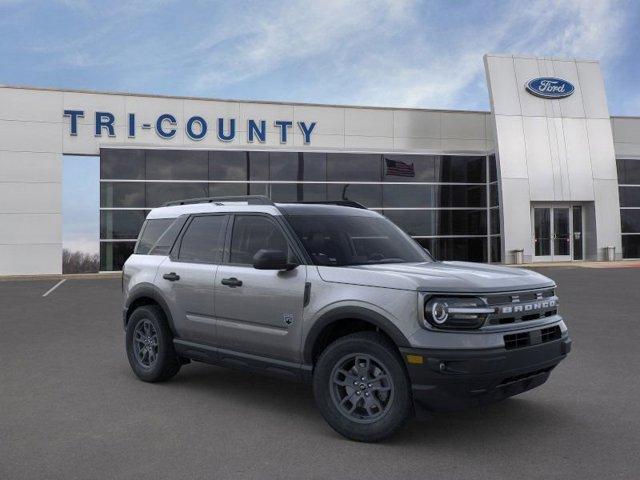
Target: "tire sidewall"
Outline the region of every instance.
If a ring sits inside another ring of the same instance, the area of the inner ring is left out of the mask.
[[[172,335],[167,326],[163,315],[159,308],[152,306],[144,306],[136,309],[131,315],[127,323],[126,336],[126,350],[129,363],[136,376],[142,380],[150,382],[158,381],[164,379],[167,371],[177,361],[173,343]],[[156,332],[158,340],[158,353],[157,358],[154,364],[151,368],[144,368],[135,357],[134,342],[134,333],[137,325],[146,319],[151,322]]]
[[[402,426],[411,413],[411,397],[409,380],[402,362],[393,345],[381,335],[373,332],[361,332],[340,338],[333,343],[323,352],[318,360],[314,371],[313,384],[314,395],[319,408],[322,415],[332,428],[344,436],[353,440],[373,442],[381,440],[391,435]],[[362,353],[371,355],[381,361],[389,371],[387,372],[392,378],[394,386],[394,396],[390,409],[383,417],[372,423],[360,423],[350,420],[338,410],[332,399],[331,390],[331,373],[336,363],[346,355]]]

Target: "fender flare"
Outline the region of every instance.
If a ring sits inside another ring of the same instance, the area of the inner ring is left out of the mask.
[[[156,302],[163,311],[168,322],[170,329],[175,336],[176,334],[173,319],[170,308],[157,287],[149,283],[142,283],[135,286],[129,293],[124,306],[125,312],[124,324],[125,328],[130,314],[129,309],[132,304],[137,300],[141,298],[149,298]]]
[[[409,347],[410,343],[406,337],[394,323],[386,317],[379,313],[364,307],[356,306],[344,306],[337,307],[325,313],[315,321],[305,339],[303,349],[303,362],[310,365],[313,363],[313,349],[316,342],[323,330],[329,325],[337,321],[344,319],[352,319],[363,320],[376,326],[391,338],[398,348]]]

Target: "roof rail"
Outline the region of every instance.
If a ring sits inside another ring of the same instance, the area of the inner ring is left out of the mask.
[[[331,205],[351,207],[361,209],[368,209],[367,207],[358,202],[350,200],[338,200],[334,201],[317,201],[295,202],[301,204],[312,204]]]
[[[247,195],[245,196],[229,196],[207,197],[194,198],[167,202],[162,206],[173,206],[193,204],[204,203],[209,203],[222,204],[226,202],[245,202],[249,205],[268,205],[273,206],[275,205],[268,197],[260,195]]]

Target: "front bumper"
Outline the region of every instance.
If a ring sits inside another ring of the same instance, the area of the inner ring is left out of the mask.
[[[407,368],[412,385],[413,397],[417,407],[432,411],[451,411],[491,403],[527,391],[544,383],[555,366],[566,357],[571,348],[571,340],[566,333],[560,338],[550,342],[509,350],[504,348],[482,349],[426,349],[402,348],[401,352]]]

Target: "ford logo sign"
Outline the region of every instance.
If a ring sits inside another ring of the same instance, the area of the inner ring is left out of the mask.
[[[570,82],[559,78],[551,77],[541,77],[530,80],[525,86],[528,92],[536,96],[544,98],[555,99],[567,97],[571,95],[574,92],[575,88]]]

